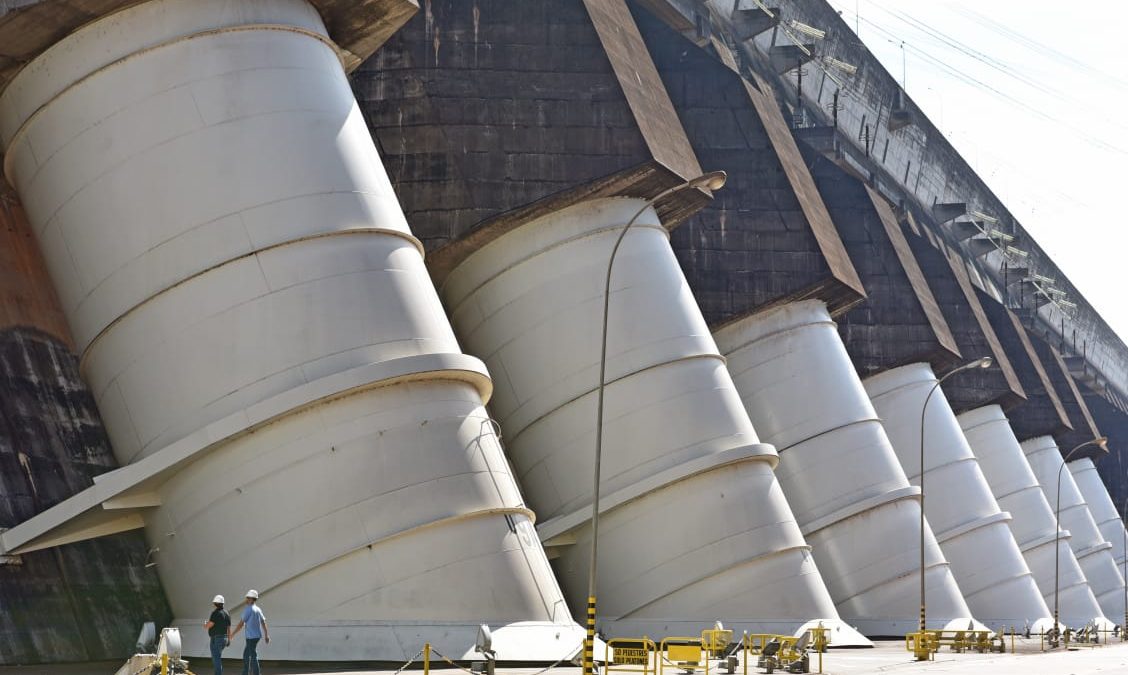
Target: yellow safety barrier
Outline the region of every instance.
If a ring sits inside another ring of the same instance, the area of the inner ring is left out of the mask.
[[[1087,628],[1077,632],[1074,638],[1073,643],[1075,647],[1084,647],[1093,648],[1106,646],[1109,642],[1109,635],[1113,632],[1106,630],[1099,630],[1095,628]]]
[[[988,630],[928,630],[906,634],[906,649],[914,654],[918,660],[930,660],[937,651],[946,645],[954,652],[975,651],[980,653],[995,652],[1005,652],[1005,643],[1002,634],[995,634]]]
[[[1048,649],[1054,649],[1061,645],[1068,650],[1073,632],[1070,628],[1066,627],[1059,635],[1055,629],[1045,632],[1040,635],[1041,641],[1041,651],[1045,651],[1048,645]]]
[[[667,665],[680,669],[686,673],[702,672],[706,675],[709,673],[709,659],[701,638],[677,637],[670,637],[662,640],[658,649],[659,675],[663,675]]]
[[[817,673],[823,673],[823,654],[826,650],[829,643],[829,629],[824,627],[821,622],[817,627],[811,629],[812,637],[812,648],[818,653],[818,666]]]
[[[1107,645],[1112,641],[1111,638],[1116,636],[1117,632],[1116,630],[1104,630],[1098,632],[1104,635],[1104,644]]]
[[[710,658],[721,658],[731,643],[733,636],[733,631],[728,629],[710,629],[702,631],[701,636],[702,645]]]
[[[605,642],[605,672],[619,672],[636,673],[640,675],[653,675],[655,671],[654,657],[657,652],[657,648],[654,642],[645,636],[641,638],[614,638]]]
[[[748,675],[748,664],[756,656],[756,666],[765,668],[770,674],[777,667],[786,670],[793,664],[803,659],[806,651],[806,643],[799,637],[789,635],[769,634],[745,634],[742,639],[744,675]],[[780,645],[773,655],[768,648],[772,642],[776,642]]]
[[[921,632],[915,632],[906,634],[906,647],[907,651],[911,652],[918,661],[934,660],[934,655],[938,651],[939,646],[932,631],[925,631]]]
[[[812,634],[812,648],[818,652],[822,652],[826,650],[829,644],[829,637],[830,629],[823,626],[821,621],[817,627],[810,629]]]

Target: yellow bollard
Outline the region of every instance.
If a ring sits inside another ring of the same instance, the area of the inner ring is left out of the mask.
[[[431,647],[429,642],[426,642],[423,651],[423,665],[424,675],[429,675],[430,667],[430,657]]]
[[[169,675],[169,657],[167,653],[163,653],[160,655],[161,669],[161,675]]]
[[[742,647],[743,675],[748,675],[749,648],[747,631],[743,631],[741,643],[742,643]]]
[[[823,654],[827,645],[827,630],[823,625],[821,621],[813,632],[814,634],[814,645],[818,653],[818,673],[823,673]]]

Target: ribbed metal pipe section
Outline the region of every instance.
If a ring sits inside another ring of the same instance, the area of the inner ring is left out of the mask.
[[[1106,617],[1117,618],[1124,610],[1124,581],[1113,557],[1112,546],[1100,532],[1087,504],[1070,471],[1062,471],[1063,457],[1054,439],[1049,436],[1041,436],[1021,442],[1021,446],[1052,508],[1060,508],[1060,527],[1071,532],[1070,544],[1095,596]],[[1057,502],[1058,478],[1060,471],[1060,507]]]
[[[925,418],[924,499],[925,513],[973,614],[988,625],[1021,625],[1051,616],[1008,525],[1011,515],[1001,510],[941,388],[937,388],[929,400]],[[919,486],[921,471],[922,416],[926,398],[938,381],[927,363],[915,363],[886,371],[864,380],[864,386],[885,426],[896,453],[911,481]]]
[[[1061,622],[1074,627],[1084,626],[1103,613],[1069,544],[1070,533],[1065,532],[1058,538],[1054,513],[1001,407],[997,405],[989,405],[960,414],[957,419],[986,479],[1001,508],[1012,515],[1010,527],[1048,607],[1052,610],[1054,603],[1055,575],[1055,548],[1057,552],[1059,608]]]
[[[838,615],[772,470],[778,458],[773,447],[760,443],[654,211],[647,208],[624,240],[614,264],[609,310],[605,414],[603,434],[598,600],[599,626],[606,636],[694,634],[718,620],[737,630],[789,632],[809,619],[838,620]],[[619,197],[582,203],[525,223],[474,252],[449,275],[441,290],[460,338],[470,352],[481,357],[498,378],[491,408],[501,423],[518,479],[539,516],[541,537],[560,555],[555,566],[573,609],[586,601],[598,376],[605,276],[611,249],[621,229],[646,202]],[[845,628],[834,638],[840,645],[851,641]]]
[[[790,304],[733,322],[714,333],[745,407],[764,440],[776,446],[781,456],[776,475],[804,533],[842,618],[868,635],[898,635],[915,630],[919,622],[919,490],[910,485],[823,302],[812,300]],[[926,576],[929,626],[939,628],[951,620],[972,615],[929,528],[926,533]]]
[[[490,623],[502,659],[553,659],[576,650],[583,634],[568,612],[482,403],[491,388],[482,363],[461,353],[319,15],[303,1],[162,0],[130,6],[68,36],[25,67],[0,98],[0,135],[6,147],[5,169],[27,206],[118,458],[125,465],[170,448],[195,458],[166,484],[152,486],[160,505],[146,513],[147,534],[189,655],[208,654],[201,626],[214,593],[237,598],[250,586],[260,589],[275,641],[262,648],[264,659],[404,661],[428,639],[454,657],[471,655],[478,622]]]
[[[1070,462],[1067,466],[1073,475],[1075,481],[1093,516],[1102,535],[1112,546],[1114,560],[1123,572],[1126,555],[1126,538],[1128,534],[1112,499],[1091,458],[1081,458]]]

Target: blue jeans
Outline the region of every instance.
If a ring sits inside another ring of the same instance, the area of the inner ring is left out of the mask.
[[[226,636],[212,636],[210,639],[210,650],[212,658],[213,668],[215,675],[222,675],[223,671],[222,660],[222,651],[226,645]]]
[[[257,644],[261,638],[246,638],[246,642],[243,654],[243,666],[242,675],[261,675],[257,652]]]

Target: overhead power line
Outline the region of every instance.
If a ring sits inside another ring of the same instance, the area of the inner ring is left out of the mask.
[[[866,24],[881,35],[887,42],[901,46],[920,59],[956,80],[980,90],[1048,122],[1069,130],[1083,140],[1096,147],[1128,156],[1128,149],[1109,142],[1103,137],[1095,135],[1071,120],[1048,112],[1042,100],[1039,104],[1033,104],[1001,89],[997,86],[972,75],[952,62],[948,55],[939,56],[918,45],[915,39],[885,24],[863,16],[856,16],[857,20]],[[969,52],[982,53],[975,50],[951,45],[963,45],[955,39],[945,36],[944,48],[969,56]],[[1060,94],[1043,87],[1038,90],[1041,95],[1061,99]],[[926,39],[936,40],[932,35],[945,35],[940,32],[930,28],[931,34],[925,34]],[[992,57],[973,58],[988,65]],[[1015,75],[1015,79],[1028,85],[1021,76]],[[845,7],[844,12],[854,14],[853,10]],[[1125,126],[1113,123],[1127,130]]]

